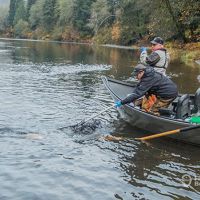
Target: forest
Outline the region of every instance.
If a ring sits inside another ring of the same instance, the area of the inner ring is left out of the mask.
[[[8,7],[2,6],[0,9],[0,35],[5,37],[35,39],[45,39],[63,41],[86,42],[92,42],[104,44],[132,45],[143,39],[148,39],[156,36],[160,36],[169,41],[176,40],[183,43],[200,42],[200,0],[112,0],[25,0],[10,0]]]

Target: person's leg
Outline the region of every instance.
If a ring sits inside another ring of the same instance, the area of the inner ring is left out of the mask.
[[[158,116],[160,116],[159,109],[162,108],[167,108],[173,100],[174,98],[166,100],[166,99],[157,98],[156,102],[155,102],[150,111],[152,113]]]

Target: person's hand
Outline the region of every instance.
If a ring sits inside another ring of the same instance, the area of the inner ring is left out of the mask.
[[[141,47],[140,50],[141,53],[148,50],[147,49],[146,47],[145,47]]]
[[[116,101],[118,102],[115,102],[114,106],[117,108],[121,106],[122,106],[122,105],[121,101]]]

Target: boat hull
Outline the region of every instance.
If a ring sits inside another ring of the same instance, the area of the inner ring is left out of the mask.
[[[175,119],[167,117],[159,117],[143,111],[136,107],[131,103],[131,104],[124,105],[119,108],[119,111],[123,119],[129,122],[132,126],[154,133],[159,133],[172,130],[187,127],[194,126],[196,126],[182,120]],[[124,98],[133,91],[134,87],[135,84],[131,84],[116,80],[105,77],[102,77],[103,82],[110,94],[114,101],[118,101],[123,99]],[[200,145],[200,133],[199,135],[200,129],[194,129],[192,130],[172,135],[168,135],[168,137],[185,142],[190,143],[197,145]]]

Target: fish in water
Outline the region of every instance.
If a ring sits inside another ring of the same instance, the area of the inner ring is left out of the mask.
[[[104,140],[109,141],[120,141],[125,139],[122,137],[116,136],[108,135],[104,137]]]
[[[41,135],[37,133],[29,133],[26,135],[26,139],[37,140],[39,140],[43,139],[42,135]]]

